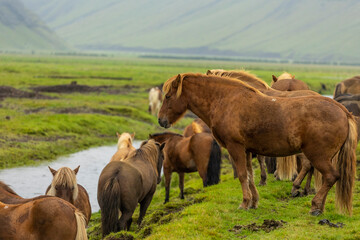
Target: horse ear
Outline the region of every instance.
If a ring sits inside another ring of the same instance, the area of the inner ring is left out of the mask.
[[[117,131],[116,133],[117,137],[120,138],[121,134],[120,135]]]
[[[76,172],[75,173],[75,176],[78,172],[80,167],[80,165],[72,171]]]
[[[55,176],[57,172],[54,168],[53,170],[49,165],[48,167],[53,176]]]
[[[134,131],[131,135],[131,137],[133,140],[135,136],[135,132]]]
[[[152,134],[149,134],[148,138],[151,139],[152,138]]]
[[[174,88],[178,88],[179,85],[181,81],[181,76],[182,75],[178,74],[175,80],[174,82],[173,80],[172,87]]]
[[[272,75],[272,78],[275,83],[277,80],[278,80],[276,76]]]
[[[295,75],[291,75],[291,78],[294,79],[295,79]]]
[[[211,71],[209,70],[207,70],[206,75],[211,75]]]
[[[163,150],[164,146],[165,148],[165,143],[162,143],[160,146],[160,151]]]

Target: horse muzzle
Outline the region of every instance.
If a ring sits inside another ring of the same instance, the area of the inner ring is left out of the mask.
[[[162,118],[158,118],[158,122],[161,127],[165,128],[169,128],[171,125],[167,119],[166,118],[160,119]]]

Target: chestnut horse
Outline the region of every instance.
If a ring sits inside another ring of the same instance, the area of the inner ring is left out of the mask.
[[[88,194],[84,187],[77,183],[76,174],[79,172],[79,166],[73,170],[67,167],[63,167],[57,170],[53,170],[50,166],[49,169],[53,176],[52,183],[48,187],[45,194],[51,196],[55,196],[63,199],[74,205],[78,209],[83,213],[86,219],[87,225],[91,217],[91,207]]]
[[[128,158],[122,161],[115,161],[108,163],[102,171],[99,179],[97,197],[101,212],[101,216],[102,232],[104,236],[112,232],[117,232],[121,230],[129,230],[132,222],[132,216],[136,208],[138,203],[140,203],[140,213],[137,224],[140,225],[155,192],[157,184],[161,183],[161,171],[163,159],[162,149],[164,148],[164,144],[160,145],[153,140],[149,140],[142,143],[141,147],[130,154]],[[121,210],[121,218],[118,217]]]
[[[223,147],[227,148],[235,163],[243,192],[243,201],[240,207],[244,209],[257,208],[259,196],[253,180],[251,160],[247,155],[246,151],[268,156],[286,156],[303,152],[313,166],[323,174],[323,185],[312,200],[311,214],[318,215],[323,212],[328,191],[337,181],[336,194],[336,202],[341,212],[352,213],[352,196],[356,171],[356,158],[355,151],[357,143],[357,128],[353,116],[340,104],[329,98],[318,96],[313,96],[289,98],[271,97],[265,95],[256,89],[240,81],[230,78],[187,73],[175,76],[166,81],[163,88],[166,97],[159,113],[159,124],[163,127],[168,128],[180,118],[188,109],[201,118],[210,128],[214,136]],[[331,160],[337,153],[336,168],[332,165]]]
[[[134,148],[132,144],[135,134],[136,133],[130,134],[126,132],[125,132],[120,135],[119,133],[116,133],[118,138],[117,148],[117,152],[113,155],[110,161],[121,161],[128,157],[128,156],[131,152],[136,150],[135,147]]]
[[[277,78],[276,76],[272,75],[273,80],[271,86],[274,89],[282,91],[292,91],[305,90],[309,90],[309,88],[307,85],[307,84],[300,80],[294,78],[296,77],[286,72]]]
[[[85,240],[87,237],[85,226],[85,219],[83,214],[71,204],[57,197],[41,196],[30,199],[25,199],[16,194],[12,189],[2,182],[0,180],[0,239],[14,239],[45,240],[49,239],[60,240]]]
[[[179,178],[180,198],[184,200],[184,173],[194,172],[198,171],[200,176],[202,179],[204,187],[219,183],[220,179],[221,151],[218,144],[211,134],[207,133],[198,133],[189,137],[185,137],[179,134],[168,132],[162,133],[150,134],[149,138],[161,143],[166,143],[164,151],[165,152],[164,163],[164,171],[166,195],[164,204],[169,201],[170,184],[172,172],[178,172]]]
[[[347,94],[345,93],[352,94],[360,94],[360,76],[354,76],[354,77],[344,80],[336,85],[333,98],[335,98],[334,99],[343,94]]]

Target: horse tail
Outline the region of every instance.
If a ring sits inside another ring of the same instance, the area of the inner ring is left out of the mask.
[[[297,174],[297,162],[296,155],[290,155],[292,156],[281,157],[277,157],[276,161],[276,165],[277,175],[280,180],[288,180],[292,181],[296,178]]]
[[[211,185],[218,184],[220,180],[220,176],[221,158],[221,150],[219,144],[215,141],[217,140],[213,140],[208,164],[207,171],[206,180],[207,186]]]
[[[316,169],[314,169],[314,174],[313,172],[314,178],[314,184],[315,192],[318,192],[320,189],[322,185],[322,174]]]
[[[337,84],[335,88],[334,95],[334,99],[342,94],[342,89],[343,83],[341,82]]]
[[[77,208],[75,211],[75,215],[77,227],[77,231],[75,240],[86,240],[88,239],[86,231],[86,222],[84,214],[79,210]]]
[[[111,177],[113,178],[108,179],[104,185],[102,192],[98,198],[99,203],[101,211],[101,217],[102,231],[103,237],[107,235],[111,232],[117,232],[118,228],[119,210],[121,201],[120,198],[120,184],[116,177]]]
[[[340,173],[340,177],[336,184],[336,189],[335,202],[341,213],[345,213],[347,212],[350,216],[352,213],[352,209],[353,189],[355,184],[356,170],[356,160],[357,134],[357,125],[353,117],[348,117],[349,126],[348,137],[339,151],[338,156],[336,160],[337,169]]]

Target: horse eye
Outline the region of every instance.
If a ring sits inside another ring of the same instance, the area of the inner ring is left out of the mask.
[[[165,96],[167,100],[168,99],[170,98],[170,95],[167,95]]]

